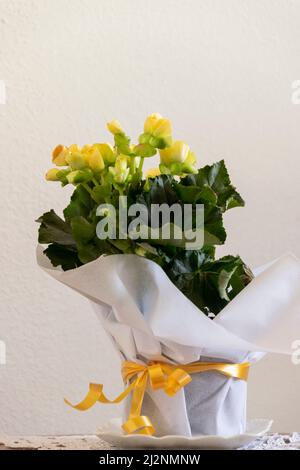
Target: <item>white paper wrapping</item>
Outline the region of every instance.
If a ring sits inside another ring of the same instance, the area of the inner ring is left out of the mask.
[[[51,266],[39,247],[38,252],[38,263],[50,275],[90,299],[96,313],[122,359],[145,363],[150,360],[160,360],[178,363],[187,363],[200,360],[217,362],[257,362],[266,352],[293,353],[292,342],[300,336],[300,262],[292,255],[287,254],[264,267],[258,269],[254,280],[212,320],[203,313],[176,288],[161,268],[155,262],[133,255],[117,255],[105,256],[79,268],[64,272]],[[171,398],[162,391],[147,390],[143,406],[143,414],[149,416],[156,429],[156,435],[173,434],[191,435],[196,434],[210,434],[231,435],[245,431],[247,382],[223,376],[218,371],[193,374],[191,383]]]

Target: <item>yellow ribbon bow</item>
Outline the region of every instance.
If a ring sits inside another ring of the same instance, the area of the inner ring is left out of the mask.
[[[143,434],[150,435],[154,434],[155,429],[150,420],[149,417],[141,415],[143,399],[149,381],[150,387],[154,390],[163,389],[166,394],[170,396],[174,395],[182,388],[189,383],[192,379],[190,374],[208,371],[217,371],[227,376],[247,381],[250,364],[249,362],[239,364],[198,362],[182,365],[174,365],[161,362],[153,362],[147,365],[126,361],[122,363],[122,375],[124,382],[129,385],[118,397],[113,400],[107,399],[103,392],[103,384],[89,384],[89,391],[83,401],[74,406],[66,399],[65,403],[74,408],[81,411],[87,410],[97,402],[113,404],[119,403],[133,391],[129,416],[127,421],[122,426],[123,430],[129,434]]]

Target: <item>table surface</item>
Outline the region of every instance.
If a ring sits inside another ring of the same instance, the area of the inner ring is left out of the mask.
[[[80,436],[74,435],[68,436],[18,436],[0,437],[0,450],[82,450],[92,450],[96,449],[101,450],[114,450],[116,448],[101,440],[97,436],[89,435]]]
[[[87,435],[83,436],[28,436],[17,437],[13,436],[7,437],[0,437],[0,450],[117,450],[117,448],[92,435]],[[300,433],[295,432],[288,434],[278,434],[271,433],[259,438],[244,449],[253,450],[251,449],[260,450],[287,449],[300,450]]]

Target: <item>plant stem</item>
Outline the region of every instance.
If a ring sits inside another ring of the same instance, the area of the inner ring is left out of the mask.
[[[138,169],[138,170],[142,175],[142,170],[144,161],[144,157],[140,157],[140,161]]]
[[[95,177],[93,177],[92,180],[95,186],[99,186],[99,182],[97,181]]]
[[[93,191],[88,184],[89,183],[81,183],[82,185],[90,195],[93,200],[97,203],[98,203],[97,199],[94,196]]]
[[[135,157],[130,157],[130,173],[132,176],[135,172]]]

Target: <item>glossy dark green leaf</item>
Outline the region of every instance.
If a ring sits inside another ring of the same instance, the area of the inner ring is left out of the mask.
[[[95,186],[93,189],[93,196],[94,198],[98,203],[99,204],[105,203],[108,197],[109,199],[112,194],[112,184],[110,183],[106,183],[106,184]]]
[[[64,210],[64,216],[66,220],[70,220],[74,217],[79,216],[88,217],[95,204],[87,190],[81,185],[79,185],[72,194],[70,203]]]
[[[64,245],[76,247],[76,245],[72,233],[70,225],[62,219],[52,210],[45,213],[36,221],[40,223],[39,232],[38,242],[42,244],[55,243],[60,245]]]
[[[208,165],[198,170],[198,173],[187,176],[181,180],[181,185],[187,186],[198,187],[200,191],[205,187],[209,187],[216,194],[218,207],[223,211],[239,206],[244,206],[244,201],[231,183],[230,178],[223,159],[222,160],[212,165]]]
[[[95,236],[96,232],[96,226],[87,221],[84,217],[80,216],[77,216],[72,218],[71,223],[72,233],[75,240],[77,244],[85,244],[92,240]]]
[[[63,270],[67,270],[76,268],[82,265],[82,262],[79,260],[77,250],[72,250],[65,246],[60,245],[55,243],[51,243],[44,251],[44,252],[50,260],[53,266],[58,267],[56,266],[61,266]]]

